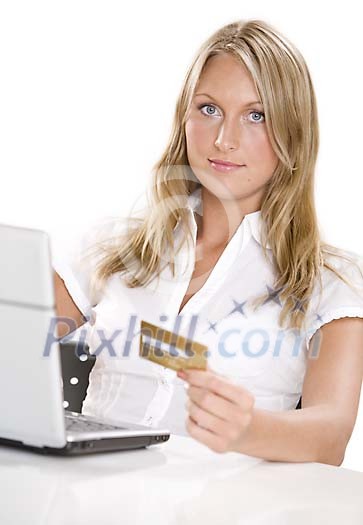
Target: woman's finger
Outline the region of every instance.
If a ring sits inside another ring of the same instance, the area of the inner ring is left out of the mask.
[[[188,395],[195,405],[207,412],[216,416],[224,421],[234,421],[240,417],[243,413],[243,410],[240,405],[237,405],[230,400],[223,398],[211,391],[206,389],[194,386],[189,386],[188,391]]]
[[[217,394],[221,397],[237,404],[244,410],[250,410],[254,403],[254,397],[249,391],[240,385],[236,385],[226,378],[217,375],[216,373],[209,371],[193,369],[184,370],[185,374],[185,380],[192,386],[203,388]]]

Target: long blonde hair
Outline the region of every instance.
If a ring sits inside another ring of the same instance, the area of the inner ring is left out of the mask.
[[[320,237],[314,199],[314,173],[319,143],[319,132],[316,99],[310,75],[304,58],[294,45],[269,24],[260,20],[240,20],[224,26],[211,35],[199,48],[186,74],[177,102],[169,141],[160,159],[154,166],[147,209],[142,218],[130,217],[127,231],[115,239],[114,244],[97,243],[95,249],[102,254],[91,281],[92,290],[102,289],[107,279],[116,272],[122,272],[124,281],[129,288],[145,286],[162,272],[163,254],[168,253],[168,263],[175,276],[175,262],[174,229],[179,222],[183,230],[183,241],[192,242],[192,233],[188,225],[186,205],[188,196],[200,185],[188,163],[185,132],[185,123],[197,83],[209,58],[220,53],[230,53],[242,62],[249,70],[263,105],[268,135],[279,162],[269,182],[261,209],[261,220],[264,225],[263,252],[266,258],[266,240],[270,244],[276,278],[275,289],[280,289],[280,298],[285,300],[278,320],[281,327],[288,316],[290,328],[301,328],[317,276],[322,286],[320,269],[325,266],[345,282],[350,283],[325,259],[328,254],[350,259],[335,247],[323,242]],[[255,308],[266,300],[267,295],[255,298]]]

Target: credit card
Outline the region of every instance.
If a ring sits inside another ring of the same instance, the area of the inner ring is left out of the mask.
[[[175,370],[194,368],[206,370],[207,366],[208,346],[202,344],[191,339],[187,339],[180,335],[153,324],[141,320],[139,355],[144,358],[168,368]]]

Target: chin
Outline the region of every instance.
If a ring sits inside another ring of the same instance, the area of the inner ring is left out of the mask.
[[[211,181],[200,181],[201,186],[208,192],[216,197],[221,200],[236,201],[244,197],[244,196],[241,192],[241,188],[233,188],[233,185],[227,185],[221,181],[216,182],[215,180]]]

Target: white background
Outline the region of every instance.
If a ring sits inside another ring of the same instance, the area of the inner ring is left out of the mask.
[[[318,102],[321,144],[316,173],[316,204],[320,227],[325,240],[341,247],[363,254],[361,227],[363,220],[362,191],[362,128],[363,106],[359,102],[363,87],[361,60],[361,20],[358,1],[338,2],[236,1],[210,2],[121,2],[81,0],[27,1],[7,0],[0,3],[0,222],[44,229],[50,233],[52,245],[59,246],[90,222],[105,216],[128,215],[141,204],[152,167],[163,151],[169,134],[176,101],[185,73],[199,45],[220,26],[238,19],[261,18],[275,26],[300,49],[310,69]],[[343,466],[363,471],[363,403]]]

